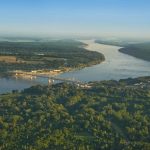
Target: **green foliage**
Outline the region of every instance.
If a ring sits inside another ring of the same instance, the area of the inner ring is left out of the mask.
[[[3,55],[10,56],[16,56],[18,62],[14,63],[4,62],[0,61],[0,69],[1,73],[4,72],[15,70],[23,70],[27,71],[41,69],[50,69],[62,67],[70,67],[75,68],[88,66],[96,64],[101,62],[105,59],[103,55],[102,54],[97,52],[89,51],[84,48],[85,44],[76,41],[70,40],[53,40],[55,41],[45,42],[0,42],[0,56],[5,56]]]
[[[119,50],[119,51],[125,53],[136,57],[139,58],[149,61],[150,61],[150,43],[144,43],[142,44],[133,44],[126,46],[124,46],[126,47]]]
[[[110,45],[114,46],[118,46],[122,47],[128,45],[129,41],[128,43],[126,40],[112,40],[114,39],[110,40],[112,39],[108,40],[104,40],[100,39],[102,40],[95,40],[96,43]]]
[[[94,42],[101,44],[103,44],[110,45],[124,47],[119,50],[119,51],[123,53],[128,54],[135,57],[145,60],[150,61],[150,42],[144,43],[137,43],[136,41],[136,44],[130,44],[129,40],[128,42],[126,41],[122,41],[106,40],[97,40]]]
[[[70,84],[63,83],[50,86],[35,86],[20,92],[15,92],[8,94],[0,95],[0,150],[61,150],[95,150],[99,149],[104,150],[146,150],[150,149],[150,94],[150,89],[149,85],[150,77],[145,78],[131,79],[116,81],[107,81],[88,83],[93,87],[90,89],[80,88]],[[147,86],[143,87],[139,86],[134,85],[142,82]]]

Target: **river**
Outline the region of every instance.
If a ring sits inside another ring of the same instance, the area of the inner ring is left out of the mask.
[[[78,80],[86,82],[90,81],[107,80],[112,80],[110,79],[118,80],[120,79],[132,77],[132,78],[142,76],[150,76],[150,62],[139,59],[119,52],[118,49],[122,48],[120,47],[101,44],[95,43],[94,40],[81,41],[89,45],[86,48],[86,49],[99,52],[104,54],[106,59],[103,63],[89,67],[79,70],[61,74],[59,77],[64,78],[74,78]],[[9,92],[16,89],[21,90],[25,88],[29,87],[32,85],[41,84],[45,84],[48,82],[43,79],[39,78],[35,79],[37,80],[27,81],[18,79],[8,78],[10,79],[2,78],[0,80],[0,93]]]

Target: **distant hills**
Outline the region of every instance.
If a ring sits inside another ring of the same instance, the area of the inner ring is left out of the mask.
[[[124,47],[119,50],[119,51],[126,54],[142,59],[148,61],[150,61],[150,42],[140,43],[128,41],[118,41],[106,40],[108,41],[102,40],[96,40],[95,42],[100,44],[104,44],[117,46]]]
[[[119,51],[123,53],[128,54],[141,59],[145,60],[150,61],[150,42],[148,43],[136,44],[132,44],[120,49]]]
[[[128,43],[127,41],[119,40],[95,40],[95,43],[104,44],[108,45],[117,46],[123,47],[129,44]]]

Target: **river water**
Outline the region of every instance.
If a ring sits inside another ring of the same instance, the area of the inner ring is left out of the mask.
[[[113,79],[118,80],[120,79],[132,77],[132,78],[142,76],[150,76],[150,62],[139,59],[119,52],[118,49],[122,48],[120,47],[101,44],[96,43],[92,40],[81,41],[87,44],[88,44],[87,49],[90,50],[99,52],[104,54],[106,59],[103,63],[89,67],[79,70],[61,74],[59,77],[64,78],[74,78],[78,80],[86,82],[90,81],[103,80],[108,80]],[[48,82],[44,79],[38,78],[35,80],[30,81],[17,79],[11,78],[7,79],[5,78],[1,78],[0,81],[0,93],[9,92],[16,89],[21,90],[30,86],[38,84],[45,84]]]

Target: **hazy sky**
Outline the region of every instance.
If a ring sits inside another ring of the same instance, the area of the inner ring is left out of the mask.
[[[150,37],[150,0],[0,0],[0,34],[19,34],[26,35],[30,34],[35,35],[71,35],[81,35],[85,36],[88,35],[105,36],[117,36],[146,37]]]

